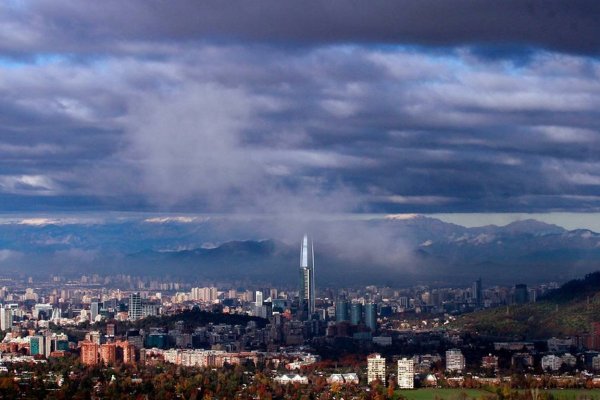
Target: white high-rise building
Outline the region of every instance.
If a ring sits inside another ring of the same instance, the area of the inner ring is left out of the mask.
[[[199,288],[201,287],[191,288],[190,296],[192,300],[200,301],[205,302],[212,302],[218,298],[218,289],[215,287],[207,287]]]
[[[367,357],[368,366],[367,367],[367,372],[368,384],[372,383],[373,381],[377,380],[381,381],[384,386],[386,382],[386,361],[384,357],[383,359],[379,353],[373,353]]]
[[[90,320],[93,324],[95,322],[100,310],[100,306],[98,301],[96,300],[94,301],[92,301],[90,305]]]
[[[11,328],[12,326],[13,321],[13,317],[12,310],[8,307],[0,307],[0,330],[5,331]]]
[[[255,294],[255,304],[258,308],[259,307],[263,305],[263,295],[262,291],[256,291]]]
[[[414,363],[413,359],[401,358],[403,359],[398,360],[398,366],[397,377],[398,387],[401,389],[414,389]]]
[[[462,353],[459,349],[451,349],[446,351],[446,370],[451,371],[456,371],[461,372],[465,367],[465,359]]]

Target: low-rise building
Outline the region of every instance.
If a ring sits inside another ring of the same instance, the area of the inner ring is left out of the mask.
[[[558,371],[562,365],[562,361],[561,357],[551,354],[552,355],[547,355],[541,358],[541,367],[543,370]]]
[[[281,375],[274,378],[274,381],[280,384],[308,384],[308,379],[306,376],[302,376],[297,374],[292,375],[284,374],[286,375]]]
[[[343,385],[354,384],[358,384],[359,382],[359,378],[357,374],[355,373],[348,373],[344,374],[334,374],[330,375],[327,379],[328,384],[338,384]]]
[[[484,369],[498,370],[498,357],[491,354],[487,355],[489,356],[483,356],[482,358],[481,367]]]

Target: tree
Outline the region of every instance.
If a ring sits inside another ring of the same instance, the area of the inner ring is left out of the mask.
[[[390,379],[388,382],[387,393],[387,398],[389,399],[393,399],[394,397],[394,395],[396,384],[394,379]]]

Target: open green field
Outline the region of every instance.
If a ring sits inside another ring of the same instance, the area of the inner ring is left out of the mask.
[[[541,391],[541,392],[548,393],[552,394],[554,400],[600,400],[600,390],[596,389],[595,390],[579,389],[552,389],[550,390]]]
[[[484,399],[488,398],[495,399],[498,397],[494,394],[483,390],[473,389],[438,389],[424,388],[426,389],[406,390],[400,390],[397,392],[409,400],[429,400],[440,399],[449,400]]]
[[[404,390],[396,391],[409,400],[434,400],[436,399],[445,400],[498,399],[495,394],[484,390],[470,389],[436,389],[426,388],[428,389]],[[551,389],[549,390],[540,390],[540,394],[544,393],[548,393],[552,395],[552,399],[557,400],[600,400],[600,390],[574,389]],[[526,390],[519,390],[520,393]]]

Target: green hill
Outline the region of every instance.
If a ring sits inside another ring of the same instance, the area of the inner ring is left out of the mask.
[[[466,314],[458,318],[451,326],[484,334],[504,336],[518,335],[530,339],[572,335],[589,333],[591,322],[600,321],[600,271],[587,275],[584,279],[567,282],[560,288],[553,291],[536,303],[503,307]]]
[[[564,284],[559,289],[552,290],[542,297],[540,300],[545,300],[558,303],[561,303],[579,299],[580,300],[586,299],[590,296],[593,296],[600,291],[600,270],[586,275],[583,279],[578,279],[572,280]]]

